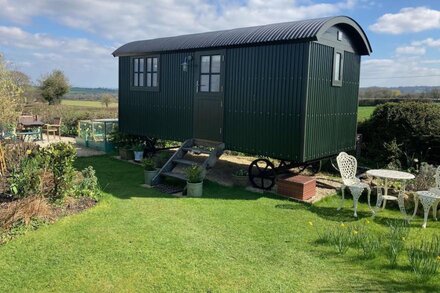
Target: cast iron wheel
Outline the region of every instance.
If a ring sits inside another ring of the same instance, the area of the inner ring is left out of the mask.
[[[248,172],[250,181],[253,186],[260,189],[269,190],[274,186],[276,177],[275,167],[273,163],[266,159],[257,159],[252,162],[249,166]]]

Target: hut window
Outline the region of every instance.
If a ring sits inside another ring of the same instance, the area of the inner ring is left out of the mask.
[[[335,49],[333,65],[333,74],[332,85],[335,86],[342,86],[343,72],[343,53],[341,50],[337,50]]]
[[[221,55],[207,55],[201,56],[200,83],[200,92],[220,92],[220,79],[221,59]]]
[[[343,37],[343,35],[342,31],[337,31],[337,39],[338,41],[342,41]]]
[[[147,88],[157,88],[159,84],[159,80],[158,76],[159,72],[159,58],[157,57],[147,57],[146,59],[147,64],[146,69],[146,84]]]
[[[133,61],[133,86],[136,87],[143,87],[144,85],[144,58],[134,58]]]

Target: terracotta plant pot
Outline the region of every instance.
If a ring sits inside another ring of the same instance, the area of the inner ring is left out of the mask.
[[[234,175],[233,173],[232,177],[232,181],[234,186],[240,187],[244,187],[248,186],[249,181],[249,177],[246,175],[247,176],[242,176]]]
[[[201,197],[203,193],[203,182],[195,183],[193,183],[187,182],[187,195],[191,197]]]
[[[152,180],[156,175],[158,172],[158,170],[150,171],[144,170],[145,184],[149,186],[153,185],[152,184]]]
[[[132,150],[127,148],[119,148],[119,154],[121,159],[124,160],[132,160],[134,159],[134,155]]]
[[[143,156],[144,152],[142,151],[136,151],[132,152],[134,153],[134,161],[139,162],[143,159]]]

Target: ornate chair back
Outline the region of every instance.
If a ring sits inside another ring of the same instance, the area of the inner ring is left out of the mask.
[[[357,167],[357,161],[355,157],[347,154],[348,153],[342,152],[337,156],[337,162],[338,166],[344,185],[349,186],[359,181],[356,177]]]

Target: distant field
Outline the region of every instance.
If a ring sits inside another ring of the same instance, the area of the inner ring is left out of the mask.
[[[372,114],[375,108],[375,106],[360,106],[358,109],[358,121],[360,122],[366,120],[371,117]]]
[[[71,100],[63,99],[61,103],[64,105],[74,106],[91,107],[95,107],[104,108],[100,101],[93,101],[75,100]],[[118,103],[111,103],[109,106],[109,107],[114,108],[118,107]]]

